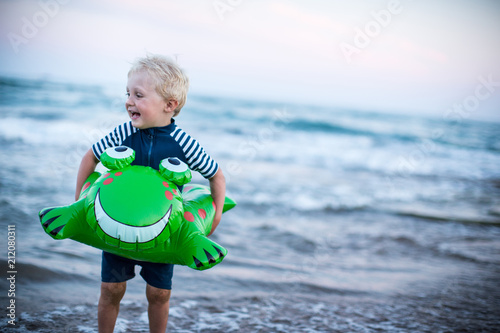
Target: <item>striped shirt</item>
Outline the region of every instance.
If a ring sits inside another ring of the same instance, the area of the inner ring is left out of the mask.
[[[131,165],[138,165],[149,166],[158,170],[161,160],[170,157],[177,157],[187,164],[191,170],[197,171],[204,177],[208,179],[214,176],[218,169],[218,164],[208,155],[200,144],[193,138],[176,125],[173,118],[170,125],[163,127],[150,128],[141,130],[132,126],[131,122],[127,122],[118,126],[112,131],[92,146],[92,149],[97,159],[100,159],[100,155],[108,148],[122,145],[132,148],[137,155]]]

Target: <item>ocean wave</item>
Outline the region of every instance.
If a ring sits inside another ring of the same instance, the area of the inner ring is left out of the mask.
[[[40,79],[36,80],[16,78],[0,77],[0,92],[4,97],[2,100],[2,107],[11,113],[11,108],[21,107],[24,109],[32,109],[38,106],[53,109],[60,109],[63,114],[72,113],[76,109],[86,108],[98,106],[103,106],[109,109],[113,108],[116,104],[118,99],[116,96],[111,96],[106,93],[103,87],[96,85],[89,85],[61,82],[57,82],[45,79]]]
[[[323,216],[333,216],[341,214],[371,213],[380,213],[389,215],[413,218],[426,221],[445,222],[452,222],[472,224],[484,224],[496,226],[500,226],[500,208],[491,205],[491,201],[486,198],[479,197],[474,200],[484,200],[476,205],[470,203],[470,200],[461,207],[456,203],[450,204],[449,200],[454,199],[443,194],[436,195],[440,201],[430,201],[422,196],[420,192],[410,193],[404,188],[396,189],[382,187],[378,189],[366,188],[372,192],[372,197],[355,194],[357,189],[352,189],[352,193],[333,193],[323,196],[313,192],[306,195],[289,190],[288,193],[279,195],[273,192],[262,194],[258,197],[251,197],[237,193],[239,208],[263,216],[272,216],[283,215],[292,216],[297,215],[301,216],[306,215],[316,218]],[[439,203],[449,206],[445,209],[440,208]],[[492,206],[485,211],[483,207]],[[408,184],[413,185],[414,181]]]
[[[24,224],[32,218],[27,212],[23,210],[23,207],[19,207],[16,203],[11,202],[12,198],[0,198],[0,225],[4,226],[3,225],[20,223]],[[0,190],[6,186],[0,182]],[[6,192],[6,190],[2,190]]]
[[[455,222],[471,224],[484,224],[496,226],[500,226],[500,218],[496,217],[497,216],[472,215],[467,216],[455,214],[454,212],[445,212],[447,211],[439,212],[424,212],[410,211],[400,210],[394,212],[396,215],[421,219],[430,221]]]
[[[39,283],[44,283],[67,282],[71,281],[73,283],[92,281],[89,277],[82,275],[70,273],[33,264],[25,263],[16,261],[16,270],[21,278],[18,282],[22,284]],[[7,267],[7,261],[2,261],[3,267]]]
[[[367,128],[363,129],[354,127],[349,127],[345,125],[330,123],[323,121],[318,121],[303,119],[299,119],[290,122],[287,127],[292,130],[300,130],[310,132],[322,132],[352,136],[366,136],[381,139],[394,139],[405,142],[413,142],[419,140],[421,137],[406,134],[388,133],[383,133],[370,130]]]
[[[306,214],[317,214],[319,213],[332,214],[367,211],[372,207],[368,203],[364,202],[356,201],[349,203],[347,201],[335,203],[331,202],[331,198],[326,198],[315,200],[311,197],[310,201],[296,202],[292,200],[288,201],[286,199],[264,202],[258,199],[243,198],[237,201],[240,209],[248,210],[265,215],[273,214],[274,213],[287,212],[287,214],[297,213]]]
[[[449,240],[438,245],[437,250],[442,254],[455,259],[462,261],[491,264],[500,264],[500,243],[499,239],[479,237],[462,237]]]

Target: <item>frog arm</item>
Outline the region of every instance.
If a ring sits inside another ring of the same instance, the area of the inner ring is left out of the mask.
[[[205,235],[209,234],[211,230],[213,221],[215,214],[215,208],[212,196],[211,196],[209,187],[197,184],[190,184],[185,187],[182,194],[185,214],[183,215],[188,222],[194,222],[202,233]],[[236,206],[236,202],[228,196],[226,196],[223,209],[223,213]]]
[[[205,236],[201,232],[194,223],[186,222],[176,232],[173,238],[176,239],[176,251],[179,255],[179,258],[184,265],[196,270],[206,270],[216,265],[222,261],[227,254],[227,250],[223,247]]]
[[[92,172],[94,173],[90,174],[83,184],[82,188],[79,195],[79,200],[86,197],[91,187],[94,183],[101,175],[101,173],[97,172]]]

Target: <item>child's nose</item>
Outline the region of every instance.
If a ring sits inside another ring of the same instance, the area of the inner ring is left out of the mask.
[[[133,105],[133,102],[131,96],[132,95],[128,96],[125,103],[126,107]]]

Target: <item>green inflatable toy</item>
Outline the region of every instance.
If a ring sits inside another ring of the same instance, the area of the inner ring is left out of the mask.
[[[206,237],[210,231],[215,213],[215,207],[208,186],[190,184],[185,186],[181,193],[179,186],[187,184],[191,179],[191,173],[186,164],[176,158],[168,158],[161,161],[158,171],[149,167],[130,165],[136,154],[131,148],[121,146],[107,149],[101,156],[101,163],[110,170],[102,175],[96,171],[90,175],[81,189],[79,200],[68,206],[47,208],[39,211],[39,218],[45,232],[55,239],[71,239],[123,257],[144,261],[185,265],[198,270],[204,270],[212,267],[222,261],[228,250]],[[226,196],[223,213],[237,205],[235,201]]]

